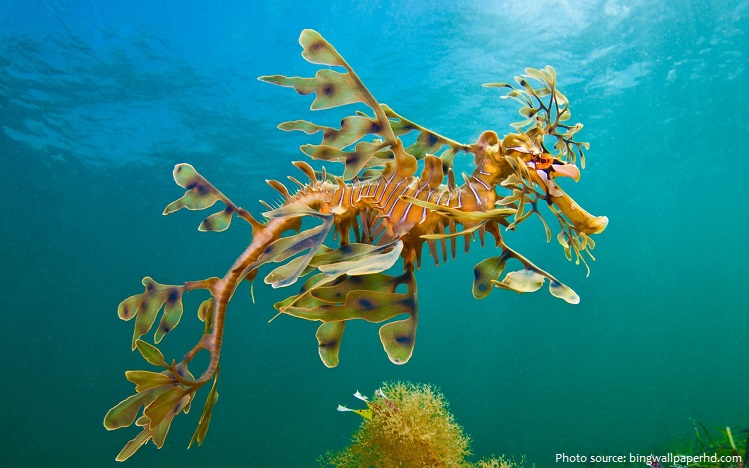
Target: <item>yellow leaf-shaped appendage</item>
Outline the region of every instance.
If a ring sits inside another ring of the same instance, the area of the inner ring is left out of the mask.
[[[415,343],[416,327],[416,322],[415,315],[405,320],[401,320],[385,324],[379,329],[379,335],[383,346],[391,362],[401,365],[407,363],[410,359],[412,355]]]
[[[136,346],[139,351],[145,360],[151,364],[155,366],[162,367],[167,367],[164,357],[160,350],[154,346],[144,341],[140,340],[136,340]]]
[[[321,324],[316,333],[316,337],[318,342],[319,355],[325,366],[329,368],[336,367],[339,362],[339,352],[342,335],[345,329],[346,321],[337,321],[335,322],[325,322]]]
[[[483,299],[489,295],[493,287],[492,281],[500,277],[504,269],[506,263],[509,257],[508,255],[500,255],[502,256],[488,258],[482,261],[474,267],[474,273],[473,294],[476,299]]]
[[[160,373],[145,371],[126,371],[126,378],[130,381],[136,384],[136,392],[141,392],[148,389],[170,384],[174,382],[172,376],[164,372]]]
[[[218,377],[220,369],[217,368],[211,388],[207,396],[205,404],[199,420],[198,426],[191,439],[188,445],[188,450],[192,445],[196,440],[200,446],[201,445],[206,436],[207,432],[209,428],[213,409],[218,399],[219,395],[216,389]]]
[[[178,386],[174,386],[154,399],[144,410],[144,415],[150,419],[149,429],[155,429],[163,420],[169,412],[173,410],[177,404],[186,394],[185,390]]]
[[[126,321],[136,317],[132,345],[132,349],[136,349],[136,341],[151,329],[161,308],[165,306],[165,311],[156,333],[156,343],[160,341],[164,335],[175,328],[179,322],[182,312],[182,295],[184,290],[184,286],[165,285],[159,284],[149,277],[144,277],[142,283],[145,287],[145,292],[128,298],[121,302],[118,308],[118,314],[121,319]]]
[[[172,385],[166,385],[148,389],[135,394],[127,398],[108,411],[104,419],[104,425],[107,430],[112,430],[131,425],[135,420],[139,411],[144,405],[148,404],[160,394],[169,390]]]
[[[348,73],[342,73],[328,69],[320,69],[313,78],[291,77],[276,75],[263,76],[258,79],[262,81],[281,86],[294,88],[300,95],[316,94],[315,99],[309,108],[313,110],[320,110],[360,102],[367,102],[367,96],[361,92],[355,79]]]
[[[303,49],[302,56],[308,61],[312,63],[334,66],[346,66],[345,62],[332,45],[325,40],[318,32],[310,29],[304,29],[300,35],[299,42]]]
[[[187,189],[187,192],[179,199],[169,204],[165,209],[163,214],[170,214],[182,208],[186,208],[190,210],[199,210],[207,208],[216,203],[220,198],[218,191],[189,164],[177,164],[174,169],[173,174],[175,182],[180,186]]]

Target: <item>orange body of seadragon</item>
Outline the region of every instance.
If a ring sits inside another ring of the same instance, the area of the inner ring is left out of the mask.
[[[309,181],[305,183],[289,177],[298,187],[293,193],[277,180],[267,182],[285,198],[283,204],[264,213],[265,223],[257,220],[218,190],[188,164],[176,165],[173,178],[187,193],[164,210],[165,215],[185,207],[192,210],[209,208],[220,200],[226,208],[206,218],[198,229],[205,231],[225,230],[235,215],[252,225],[252,241],[223,277],[187,282],[183,285],[163,285],[144,277],[145,292],[126,299],[119,305],[119,318],[136,321],[132,344],[150,364],[164,368],[162,372],[128,371],[125,376],[136,385],[136,393],[111,409],[103,422],[109,430],[136,424],[144,429],[124,447],[116,459],[125,460],[150,439],[161,448],[174,416],[189,409],[197,390],[210,382],[210,390],[192,442],[205,439],[217,395],[216,387],[227,306],[241,281],[253,281],[261,265],[280,263],[263,280],[276,288],[289,286],[308,276],[298,293],[274,305],[279,313],[321,322],[316,334],[320,357],[327,367],[337,366],[341,340],[347,320],[360,319],[375,323],[386,322],[378,332],[388,359],[397,364],[407,363],[414,349],[417,323],[417,291],[414,270],[419,267],[425,245],[436,264],[455,256],[457,238],[463,238],[465,251],[476,236],[483,244],[488,233],[500,254],[482,261],[474,269],[473,296],[484,299],[495,286],[523,293],[538,290],[548,279],[550,293],[572,304],[580,301],[574,291],[506,245],[500,230],[513,230],[532,214],[542,219],[549,241],[553,233],[538,209],[545,206],[560,224],[557,237],[568,259],[585,262],[594,244],[590,236],[604,231],[608,218],[592,216],[573,201],[555,182],[556,177],[579,178],[578,160],[583,167],[585,143],[573,140],[582,124],[568,125],[570,114],[567,98],[557,90],[554,68],[526,69],[526,74],[516,78],[517,84],[493,83],[484,86],[508,89],[505,97],[521,102],[524,121],[512,125],[515,131],[500,139],[494,131],[485,131],[474,144],[462,144],[413,123],[377,101],[338,52],[314,30],[304,30],[299,38],[306,61],[340,69],[322,68],[312,78],[265,76],[260,80],[317,96],[311,106],[314,111],[360,102],[372,112],[358,111],[342,120],[340,129],[300,120],[282,123],[280,129],[323,134],[321,145],[305,145],[300,149],[312,159],[344,164],[342,176],[316,171],[305,161],[293,162]],[[207,290],[211,296],[199,306],[198,317],[205,322],[204,334],[180,362],[167,363],[159,348],[140,338],[152,328],[160,310],[164,310],[154,336],[155,345],[177,325],[182,315],[182,294],[197,289]],[[457,184],[452,169],[453,158],[460,153],[472,156],[476,167]],[[197,378],[187,369],[190,362],[203,349],[211,355],[207,369]],[[402,259],[403,273],[393,276],[384,273]],[[316,226],[300,232],[303,218],[317,220]],[[508,260],[523,266],[502,276]],[[406,147],[402,137],[416,140]]]

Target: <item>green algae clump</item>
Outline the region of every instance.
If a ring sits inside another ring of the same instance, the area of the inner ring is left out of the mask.
[[[465,467],[465,457],[470,454],[469,438],[455,421],[453,416],[447,409],[447,403],[443,395],[430,385],[397,382],[386,384],[377,392],[371,402],[367,401],[369,409],[359,413],[365,420],[354,435],[350,446],[340,452],[327,455],[327,466],[344,467],[376,466],[381,467],[407,466],[412,467]]]
[[[475,465],[465,460],[471,454],[469,437],[448,410],[448,404],[443,394],[431,385],[396,382],[384,384],[371,401],[357,392],[354,396],[366,402],[368,409],[354,410],[339,405],[339,411],[352,411],[363,417],[363,423],[352,438],[352,445],[339,452],[329,452],[319,460],[323,466],[342,467],[467,467],[471,466],[509,468],[515,465],[501,458],[484,460]]]

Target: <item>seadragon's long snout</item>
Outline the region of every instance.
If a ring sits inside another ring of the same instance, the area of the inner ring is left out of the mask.
[[[575,202],[554,180],[558,177],[568,177],[577,182],[580,176],[580,172],[576,165],[565,163],[557,159],[552,159],[542,162],[526,161],[531,180],[544,189],[547,195],[547,200],[558,208],[569,220],[579,232],[587,235],[598,234],[604,231],[608,224],[608,217],[592,215]]]

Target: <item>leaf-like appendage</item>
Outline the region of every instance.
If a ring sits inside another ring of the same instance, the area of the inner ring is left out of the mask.
[[[169,390],[172,385],[166,385],[145,390],[129,397],[119,403],[109,410],[104,419],[104,427],[108,430],[112,430],[129,426],[134,422],[139,411],[144,405],[148,404],[160,394]]]
[[[254,267],[270,262],[280,262],[296,254],[309,249],[308,253],[299,258],[292,260],[289,264],[274,270],[265,277],[265,282],[275,288],[284,287],[294,283],[304,273],[312,259],[322,245],[333,225],[333,216],[321,215],[318,212],[317,216],[324,216],[322,225],[302,232],[296,235],[276,240],[268,246],[255,263]]]
[[[426,234],[421,236],[422,239],[431,240],[439,240],[452,239],[457,237],[466,236],[481,228],[485,226],[485,223],[482,222],[471,227],[463,229],[462,230],[444,234]]]
[[[128,442],[116,458],[116,461],[124,461],[131,457],[132,455],[136,453],[139,448],[146,443],[151,439],[152,435],[149,430],[145,429],[140,433],[132,440]]]
[[[211,321],[211,318],[214,307],[214,299],[210,298],[202,302],[198,309],[198,313],[197,314],[199,319],[203,322],[207,322],[208,325]]]
[[[312,123],[307,121],[301,120],[291,121],[283,122],[277,126],[280,130],[289,131],[302,131],[307,134],[313,134],[320,131],[326,132],[331,131],[335,131],[335,129],[331,127],[323,126]]]
[[[541,288],[546,278],[533,270],[524,269],[517,271],[509,272],[502,281],[496,281],[495,284],[499,287],[512,290],[519,293],[534,292]]]
[[[174,382],[173,377],[165,371],[161,373],[146,371],[126,371],[126,378],[130,381],[136,384],[136,391],[139,392],[152,388],[170,384]]]
[[[330,127],[322,126],[309,122],[301,120],[286,122],[279,124],[278,128],[287,131],[297,130],[310,134],[316,133],[322,131],[324,136],[320,146],[328,146],[338,149],[342,149],[356,142],[369,133],[379,133],[380,127],[376,121],[364,116],[357,115],[346,117],[341,121],[341,128],[337,129]]]
[[[310,29],[304,29],[300,35],[299,42],[303,49],[302,56],[308,61],[312,63],[334,66],[346,66],[345,62],[332,45],[325,40],[318,32]]]
[[[175,386],[157,397],[144,409],[144,415],[149,418],[150,422],[148,427],[151,429],[155,429],[164,419],[170,412],[172,412],[179,402],[188,393],[180,386]]]
[[[188,450],[196,440],[200,446],[201,445],[206,435],[209,428],[213,408],[218,399],[219,394],[216,389],[219,372],[220,368],[217,368],[211,388],[209,392],[202,412],[200,417],[198,426],[191,439],[188,445]]]
[[[565,123],[571,116],[569,101],[556,87],[556,73],[553,67],[548,66],[544,69],[526,68],[526,75],[514,77],[520,88],[508,83],[491,83],[484,86],[491,87],[507,88],[511,90],[501,97],[514,99],[521,104],[520,114],[524,117],[523,121],[511,124],[515,128],[526,134],[539,139],[543,145],[543,136],[549,135],[558,139],[553,146],[558,153],[556,157],[563,161],[573,164],[580,158],[581,167],[585,168],[585,156],[584,152],[590,145],[586,142],[573,141],[574,135],[582,128],[581,124],[569,125]],[[534,87],[533,83],[537,83],[540,87]]]
[[[367,96],[361,92],[355,79],[348,73],[342,73],[328,69],[322,69],[317,71],[314,78],[288,77],[281,75],[265,76],[258,78],[262,81],[281,86],[294,88],[299,94],[306,95],[315,93],[316,97],[310,107],[311,110],[321,110],[359,102],[367,103]]]
[[[378,133],[382,130],[377,122],[367,117],[361,116],[350,116],[344,118],[341,122],[341,129],[333,129],[324,132],[322,144],[332,146],[338,148],[344,148],[356,142],[369,133]]]
[[[211,206],[221,199],[220,193],[202,176],[189,164],[182,163],[175,166],[173,173],[175,182],[180,186],[187,189],[187,192],[179,199],[169,204],[165,209],[163,214],[170,214],[182,208],[186,208],[190,210],[199,210],[207,208]]]
[[[188,396],[184,396],[165,412],[158,425],[152,426],[150,418],[146,415],[142,416],[136,421],[136,425],[143,427],[142,432],[137,435],[134,439],[128,442],[116,458],[117,461],[124,461],[131,457],[140,447],[152,439],[157,448],[162,447],[174,416],[188,407],[191,398]],[[159,395],[150,402],[149,406],[153,405],[156,400],[171,392],[176,395],[175,389],[182,390],[178,387],[171,387],[166,386],[167,390]]]
[[[281,262],[299,253],[312,247],[317,241],[323,230],[321,225],[301,232],[297,234],[279,239],[270,244],[259,257],[257,263],[262,264],[273,262]]]
[[[231,222],[234,211],[229,206],[227,208],[208,217],[200,224],[198,230],[204,232],[212,231],[215,232],[221,232],[227,229]]]
[[[496,82],[492,83],[487,83],[483,84],[484,87],[491,88],[512,88],[514,87],[510,84],[505,82]]]
[[[345,302],[347,293],[356,290],[366,290],[392,293],[396,293],[396,288],[400,283],[399,279],[382,273],[350,277],[344,276],[336,278],[321,273],[311,277],[305,282],[297,296],[292,296],[283,301],[275,304],[275,308],[282,311],[289,306],[294,306],[311,309],[326,304],[341,304]]]
[[[297,272],[304,270],[307,266],[308,260],[304,255],[293,259],[288,262],[287,263],[276,268],[267,274],[264,279],[264,283],[274,286],[282,283],[288,281],[288,279],[299,273]]]
[[[555,280],[550,280],[549,289],[550,293],[554,296],[562,299],[571,304],[578,304],[580,300],[579,296],[569,287]]]
[[[540,69],[526,68],[525,70],[528,75],[538,80],[546,83],[552,87],[555,87],[556,83],[556,73],[554,67],[548,66],[544,69]]]
[[[152,429],[153,433],[153,441],[157,448],[161,449],[163,445],[173,419],[176,414],[183,410],[187,413],[188,407],[191,401],[191,398],[195,393],[185,396],[177,402],[177,405],[170,409],[170,410],[156,427]]]
[[[313,159],[317,160],[346,163],[346,156],[344,151],[334,147],[325,145],[314,145],[308,144],[300,147],[301,151],[309,156]]]
[[[408,309],[399,305],[400,301],[405,303],[411,298],[410,293],[402,294],[396,292],[397,287],[405,282],[403,275],[395,277],[380,273],[374,273],[361,276],[346,276],[334,277],[321,273],[308,279],[302,287],[300,293],[274,305],[277,310],[290,314],[292,308],[310,320],[333,321],[345,318],[359,318],[372,322],[380,322],[401,313],[407,313]],[[344,306],[340,309],[333,310],[328,306]],[[353,313],[342,309],[356,309]],[[360,310],[365,310],[361,317]],[[389,311],[389,307],[394,309]]]
[[[209,231],[220,232],[226,230],[230,225],[233,215],[237,213],[255,228],[260,226],[254,218],[236,205],[195,170],[190,164],[182,163],[175,166],[173,173],[174,179],[176,183],[187,190],[181,198],[169,204],[164,210],[163,214],[168,215],[182,208],[186,208],[190,210],[201,210],[211,207],[218,201],[222,201],[226,206],[223,210],[211,215],[202,222],[198,229],[204,232]]]
[[[151,364],[155,366],[162,367],[168,367],[160,350],[154,346],[142,340],[138,339],[135,343],[135,345],[145,360]]]
[[[416,325],[416,320],[414,315],[406,319],[388,323],[382,326],[379,331],[379,335],[384,348],[391,362],[395,364],[406,364],[412,355],[415,343]]]
[[[488,258],[477,264],[474,268],[474,281],[472,290],[473,294],[476,299],[482,299],[489,295],[493,287],[492,280],[495,280],[501,276],[509,255],[502,254],[501,256]]]
[[[357,144],[354,151],[346,154],[344,175],[343,176],[344,180],[352,180],[363,168],[367,167],[375,154],[379,150],[384,146],[379,142],[371,143],[362,141]]]
[[[325,145],[305,145],[301,147],[302,151],[313,159],[329,161],[342,162],[345,164],[343,180],[351,180],[365,167],[366,167],[376,152],[383,148],[383,144],[379,142],[375,143],[371,143],[362,141],[358,143],[353,151],[344,151],[334,147]]]
[[[345,321],[337,322],[325,322],[321,324],[316,333],[316,337],[318,341],[318,348],[320,357],[326,367],[331,368],[336,367],[339,362],[339,352],[342,336],[345,329]]]
[[[263,213],[263,216],[269,219],[284,217],[284,218],[310,216],[322,218],[328,216],[299,203],[295,203],[291,204],[285,205],[274,210]]]
[[[315,256],[309,264],[317,266],[320,271],[330,276],[338,276],[344,274],[352,276],[367,275],[384,271],[393,266],[399,260],[403,245],[402,241],[398,241],[381,246],[374,246],[367,244],[348,244],[335,251]]]
[[[122,462],[134,454],[142,445],[152,439],[157,448],[162,448],[174,416],[181,412],[188,413],[196,391],[202,384],[192,387],[180,384],[170,370],[160,373],[145,371],[128,371],[125,376],[136,385],[136,394],[122,401],[108,412],[104,420],[104,426],[109,430],[131,425],[134,421],[137,426],[143,427],[142,432],[126,444],[116,459]],[[149,362],[154,363],[164,360],[159,351],[139,340],[138,347]],[[215,388],[218,371],[215,372],[213,386],[209,395],[211,407],[216,400]],[[186,368],[181,371],[183,376],[195,380],[192,375]],[[207,430],[202,417],[199,429]],[[143,406],[143,415],[135,421],[136,416]],[[206,435],[204,431],[201,439]]]
[[[478,299],[486,297],[491,291],[491,285],[521,293],[538,291],[546,279],[549,281],[549,290],[552,295],[562,299],[571,304],[579,304],[579,296],[570,288],[545,271],[539,268],[529,260],[508,247],[501,240],[499,245],[503,252],[499,257],[489,258],[484,260],[475,266],[474,273],[473,295]],[[524,269],[507,273],[500,282],[499,278],[504,270],[507,261],[512,258],[523,264]]]
[[[517,213],[517,210],[513,208],[504,208],[481,211],[463,211],[459,209],[434,203],[408,196],[402,196],[401,199],[412,204],[435,211],[447,218],[452,219],[459,220],[467,218],[475,220],[500,220]],[[428,239],[442,238],[434,235],[424,235],[423,238]]]
[[[366,290],[353,290],[346,294],[344,304],[330,304],[315,298],[314,296],[295,304],[284,307],[281,312],[302,319],[325,322],[358,319],[374,323],[382,322],[401,314],[410,312],[410,299],[401,294]]]
[[[183,307],[181,299],[181,294],[178,294],[177,291],[172,291],[167,297],[165,302],[163,315],[155,333],[154,339],[155,343],[159,343],[163,338],[163,337],[177,326],[181,318],[183,311]]]
[[[550,293],[554,296],[564,300],[571,304],[578,304],[580,299],[578,295],[570,288],[557,280],[550,275],[538,269],[527,269],[508,273],[505,278],[501,281],[492,280],[492,283],[501,288],[515,291],[520,293],[537,291],[543,285],[544,280],[548,279],[550,283],[549,288]]]
[[[160,341],[164,335],[176,327],[182,314],[182,295],[184,291],[184,286],[166,285],[159,284],[149,277],[144,277],[142,283],[145,287],[145,292],[128,298],[121,302],[118,307],[118,315],[123,320],[130,320],[136,316],[132,345],[132,349],[135,350],[135,342],[152,328],[159,310],[166,304],[165,311],[156,333],[156,343]]]
[[[423,159],[428,154],[436,154],[444,144],[431,133],[422,133],[417,138],[416,142],[409,146],[406,150],[408,152],[418,159]]]
[[[144,297],[141,303],[141,306],[136,318],[134,326],[133,345],[139,338],[150,330],[155,322],[156,316],[166,300],[162,295],[147,294],[151,297]]]
[[[311,106],[312,111],[361,102],[370,107],[374,113],[374,119],[357,110],[356,115],[343,118],[341,129],[335,129],[304,121],[285,122],[279,126],[285,130],[300,130],[307,133],[324,132],[323,140],[318,149],[311,149],[309,145],[301,148],[308,154],[313,153],[315,158],[346,163],[344,178],[348,180],[357,176],[364,168],[374,164],[383,164],[388,160],[395,160],[398,173],[407,176],[413,175],[417,167],[417,162],[413,155],[404,150],[402,143],[394,132],[385,111],[386,106],[379,104],[363,84],[353,70],[330,44],[314,31],[305,30],[300,38],[304,58],[313,63],[334,66],[340,66],[346,69],[343,73],[329,69],[319,69],[313,78],[291,77],[279,75],[260,76],[261,81],[292,88],[304,95],[315,93],[315,98]],[[354,151],[341,154],[342,149],[358,142]],[[390,148],[389,152],[380,157],[372,157],[382,148]],[[368,134],[378,135],[377,140],[371,142],[362,140]],[[424,138],[413,149],[420,150],[424,145]],[[446,154],[446,160],[451,158],[455,151],[451,149],[450,154]],[[430,140],[432,136],[427,136],[425,140]]]
[[[376,323],[383,322],[403,314],[410,315],[408,319],[383,326],[380,335],[383,345],[391,360],[396,363],[405,363],[412,353],[415,335],[416,319],[415,285],[412,274],[408,273],[394,278],[379,272],[358,276],[347,276],[332,277],[324,274],[315,275],[306,282],[299,294],[274,305],[282,313],[309,320],[321,321],[325,324],[335,323],[341,325],[320,327],[317,333],[320,355],[326,366],[331,367],[338,363],[338,348],[343,330],[343,323],[347,320],[358,319]],[[409,284],[409,290],[405,293],[396,292],[397,287],[404,283]],[[333,254],[334,257],[343,254],[339,252],[327,252],[322,255]],[[364,251],[363,246],[356,246],[353,251]]]

